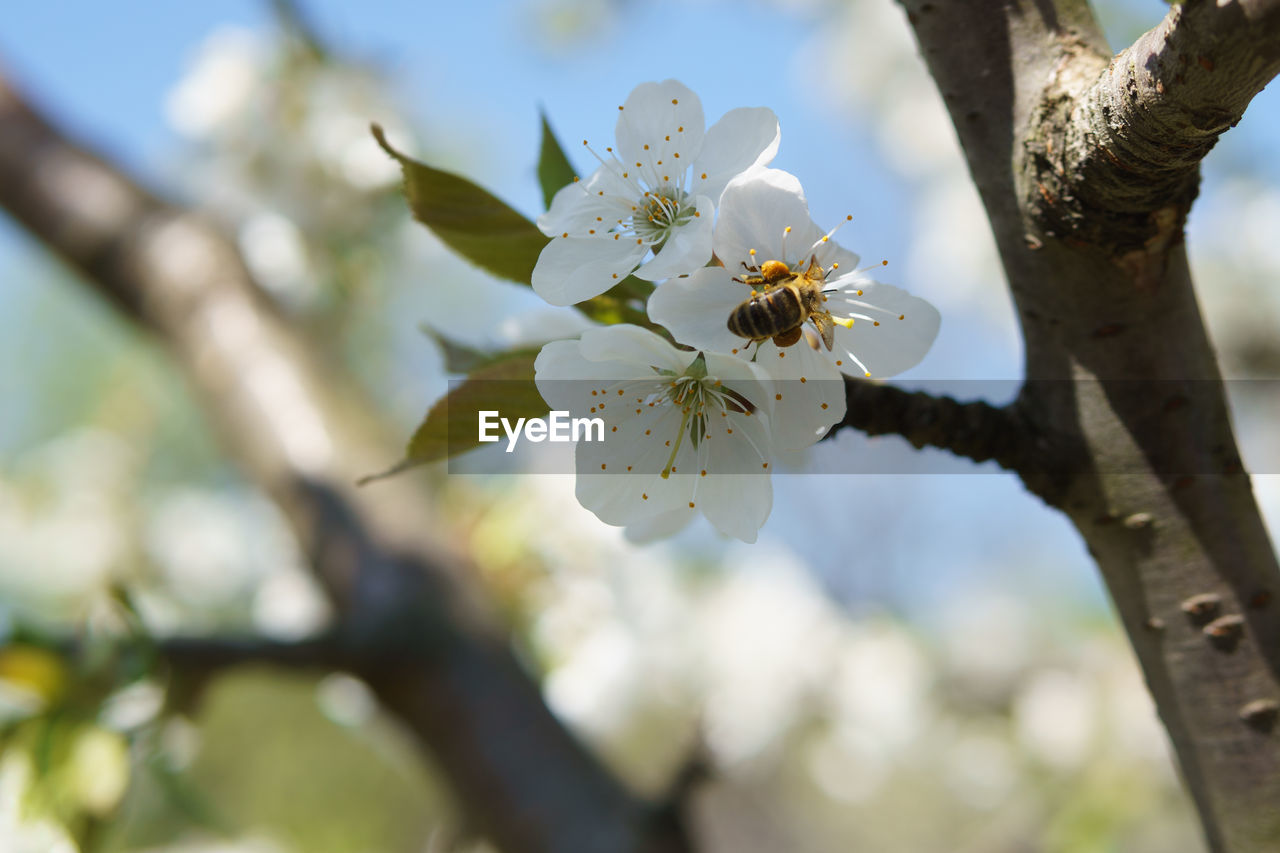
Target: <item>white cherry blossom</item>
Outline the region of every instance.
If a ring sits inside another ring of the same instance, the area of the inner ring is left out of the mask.
[[[735,178],[723,192],[714,237],[715,255],[724,266],[707,267],[665,283],[652,294],[647,307],[651,319],[668,329],[678,342],[707,351],[727,352],[756,362],[778,381],[775,395],[779,412],[773,423],[773,435],[782,447],[805,447],[845,415],[842,373],[858,377],[886,378],[908,369],[921,361],[936,336],[941,318],[932,304],[895,287],[876,282],[857,268],[858,256],[839,246],[811,220],[802,188],[795,177],[780,170],[760,168]],[[808,270],[821,291],[821,307],[805,320],[799,340],[748,340],[728,328],[729,316],[750,297],[774,290],[783,273],[803,275]]]
[[[641,538],[676,530],[699,512],[723,534],[753,543],[771,508],[770,382],[763,369],[729,355],[680,351],[654,332],[627,324],[588,329],[577,341],[556,341],[545,345],[535,362],[537,388],[552,409],[570,412],[573,417],[598,417],[604,421],[604,441],[579,441],[576,450],[576,494],[579,502],[606,523],[648,531]]]
[[[553,305],[572,305],[602,293],[630,274],[652,282],[695,270],[710,260],[715,204],[728,182],[742,171],[771,162],[780,142],[777,118],[768,108],[741,108],[730,111],[707,130],[699,97],[680,82],[669,80],[639,84],[621,107],[615,132],[617,146],[606,148],[599,167],[587,178],[562,187],[537,225],[551,240],[541,254],[532,275],[532,289]]]

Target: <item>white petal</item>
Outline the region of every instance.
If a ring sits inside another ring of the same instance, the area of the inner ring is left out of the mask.
[[[659,181],[653,181],[655,171],[666,167],[672,177],[688,168],[700,155],[705,129],[705,119],[699,97],[678,81],[670,79],[657,83],[649,82],[638,85],[628,97],[619,116],[615,131],[618,151],[623,162],[629,167],[636,162],[643,162],[645,175],[656,185]],[[663,161],[661,166],[656,165],[659,160]]]
[[[772,499],[769,431],[766,420],[759,415],[746,416],[731,413],[725,417],[717,415],[709,419],[707,434],[702,443],[703,457],[694,502],[718,531],[747,542],[755,542],[759,529],[769,515]],[[707,470],[707,476],[701,476],[701,470]]]
[[[656,281],[695,271],[704,266],[711,257],[714,205],[708,197],[700,195],[695,200],[697,215],[684,225],[674,230],[658,254],[635,271],[635,275],[639,278],[651,281]]]
[[[583,355],[580,341],[555,341],[544,346],[535,360],[535,382],[540,394],[552,409],[568,411],[576,417],[597,415],[593,408],[600,400],[601,391],[621,383],[643,380],[650,381],[654,375],[647,365],[617,361],[602,362],[589,360]]]
[[[625,538],[634,544],[641,545],[649,544],[672,536],[684,529],[697,514],[697,510],[685,507],[641,520],[626,527],[624,533]]]
[[[857,269],[860,258],[857,254],[840,246],[833,238],[823,243],[819,243],[813,254],[824,269],[831,270],[834,263],[839,265],[828,278],[834,278]]]
[[[725,352],[743,348],[747,342],[729,331],[726,324],[731,311],[751,295],[748,287],[732,280],[732,274],[721,267],[709,267],[697,271],[690,276],[670,279],[659,286],[649,298],[647,308],[650,319],[666,328],[678,342],[703,350]]]
[[[893,286],[876,283],[866,283],[861,285],[862,297],[844,289],[829,296],[827,307],[837,316],[856,313],[873,319],[857,319],[851,329],[836,327],[835,349],[850,356],[839,369],[854,376],[861,376],[865,373],[855,363],[860,360],[871,377],[886,378],[902,372],[918,364],[929,350],[939,330],[940,316],[933,304]]]
[[[704,357],[707,369],[708,377],[719,380],[725,388],[731,390],[748,401],[771,420],[775,394],[773,379],[761,366],[738,357],[712,352],[704,352]]]
[[[626,323],[586,330],[581,337],[581,352],[584,358],[597,362],[618,361],[639,365],[646,370],[651,366],[681,372],[692,362],[696,354],[679,351],[659,335],[643,328]]]
[[[754,167],[763,166],[772,161],[779,147],[780,131],[776,115],[769,108],[738,108],[728,112],[707,131],[702,150],[694,169],[695,174],[707,174],[705,181],[698,189],[716,200],[729,181],[737,175]]]
[[[573,182],[557,191],[547,212],[537,218],[537,227],[548,237],[557,237],[568,231],[572,236],[582,236],[588,228],[598,227],[601,234],[620,219],[629,216],[632,199],[636,194],[633,187],[612,172],[613,167],[602,165],[584,181]]]
[[[610,422],[615,415],[607,415],[606,440],[602,443],[580,442],[577,447],[577,471],[576,494],[581,504],[606,523],[621,526],[655,515],[687,507],[693,497],[694,479],[689,473],[680,474],[680,468],[692,473],[696,460],[687,435],[680,445],[675,463],[677,474],[662,477],[680,430],[681,414],[677,407],[660,405],[655,407],[640,406],[640,415],[625,409],[616,409],[618,421]]]
[[[798,180],[788,173],[773,169],[755,169],[730,181],[721,197],[714,239],[715,252],[727,269],[737,272],[742,262],[755,266],[772,259],[794,262],[808,258],[810,247],[826,233],[810,220],[807,204]]]
[[[567,306],[589,299],[604,292],[634,270],[647,250],[632,240],[603,236],[586,238],[553,238],[543,250],[533,271],[531,283],[535,292],[552,305]]]
[[[774,413],[770,423],[772,435],[779,448],[789,450],[806,448],[816,442],[836,423],[843,419],[845,412],[845,398],[843,378],[833,363],[831,355],[818,343],[818,351],[811,346],[811,338],[808,334],[792,347],[779,348],[768,340],[760,346],[756,361],[774,380]]]

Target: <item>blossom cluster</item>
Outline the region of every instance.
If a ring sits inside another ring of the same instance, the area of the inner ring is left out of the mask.
[[[676,80],[638,85],[619,109],[615,145],[594,153],[600,164],[591,174],[560,189],[537,225],[550,240],[533,270],[532,288],[552,305],[572,305],[601,295],[631,276],[655,284],[646,306],[651,328],[619,324],[592,329],[575,341],[556,341],[544,347],[535,364],[537,387],[551,407],[606,420],[605,442],[577,445],[577,498],[603,521],[654,536],[675,532],[701,512],[719,532],[752,543],[771,508],[770,464],[777,451],[802,449],[817,441],[845,417],[845,376],[885,378],[920,362],[938,333],[939,313],[927,301],[871,279],[854,255],[811,219],[799,179],[769,166],[780,144],[777,116],[767,108],[735,108],[707,129],[698,96]]]

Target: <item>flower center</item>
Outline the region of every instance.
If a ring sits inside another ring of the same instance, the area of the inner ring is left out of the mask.
[[[682,418],[669,458],[661,473],[664,479],[669,477],[685,435],[689,436],[692,445],[696,450],[707,435],[707,415],[719,412],[749,412],[750,404],[738,394],[722,386],[719,380],[707,375],[704,355],[700,352],[684,373],[678,376],[669,371],[660,371],[671,378],[663,388],[664,404],[680,406]]]
[[[686,224],[695,217],[695,206],[689,194],[678,188],[672,187],[648,191],[644,195],[644,204],[636,209],[631,220],[632,228],[638,236],[651,246],[656,253],[668,238],[673,230]]]

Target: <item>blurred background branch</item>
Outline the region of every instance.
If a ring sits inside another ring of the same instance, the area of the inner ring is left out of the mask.
[[[337,368],[294,333],[254,286],[234,246],[203,218],[163,202],[118,170],[75,143],[38,112],[8,80],[0,78],[0,205],[99,291],[158,336],[183,368],[240,465],[281,505],[352,640],[367,649],[358,668],[385,706],[415,733],[424,751],[442,766],[475,826],[505,849],[535,851],[682,850],[686,844],[671,821],[655,821],[650,807],[630,794],[568,734],[542,703],[537,686],[511,653],[503,633],[479,604],[464,559],[443,546],[426,521],[434,513],[407,480],[357,494],[350,483],[396,456],[367,414],[371,408]]]

